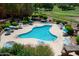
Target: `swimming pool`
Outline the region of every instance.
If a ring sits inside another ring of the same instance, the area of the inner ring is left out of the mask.
[[[39,39],[45,41],[53,41],[57,39],[57,36],[54,35],[49,32],[51,31],[49,31],[51,27],[51,25],[45,25],[43,26],[35,27],[30,31],[29,32],[18,35],[19,38],[34,38]]]

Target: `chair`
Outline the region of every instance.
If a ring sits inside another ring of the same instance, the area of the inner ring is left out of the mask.
[[[10,35],[11,34],[10,31],[6,31],[5,35]]]

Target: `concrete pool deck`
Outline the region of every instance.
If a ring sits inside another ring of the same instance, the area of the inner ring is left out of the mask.
[[[52,51],[53,49],[56,56],[58,55],[61,55],[61,52],[63,48],[63,39],[64,39],[62,30],[60,30],[60,28],[55,24],[53,24],[51,30],[50,28],[50,32],[51,32],[55,35],[57,36],[57,40],[53,41],[55,42],[50,43],[50,47],[52,47]]]
[[[6,37],[4,32],[1,36],[0,47],[3,47],[4,44],[9,41],[15,41],[16,43],[20,43],[26,45],[26,44],[30,44],[36,46],[34,45],[39,45],[39,44],[35,38],[30,38],[22,39],[17,37],[17,35],[28,32],[31,30],[32,30],[33,26],[34,27],[40,26],[47,25],[46,23],[34,22],[34,24],[32,25],[25,25],[24,24],[23,29],[20,29],[16,30],[12,33],[10,34],[12,35],[7,36]],[[53,26],[50,28],[50,32],[58,37],[57,38],[56,40],[51,42],[52,43],[48,43],[48,44],[54,53],[56,55],[54,56],[61,55],[61,51],[63,48],[63,36],[62,35],[63,33],[56,24],[50,24]]]

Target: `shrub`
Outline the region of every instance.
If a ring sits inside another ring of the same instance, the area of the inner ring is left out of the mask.
[[[31,16],[33,17],[39,17],[39,15],[38,14],[34,14],[34,15]]]
[[[47,46],[38,46],[34,49],[36,49],[36,55],[39,56],[49,56],[53,54],[50,52],[52,52],[50,48]]]
[[[29,21],[29,17],[24,17],[23,20]]]
[[[17,26],[19,24],[16,22],[12,22],[13,27],[14,26]]]
[[[15,45],[11,48],[1,48],[0,51],[2,53],[9,53],[13,55],[20,56],[48,56],[53,55],[51,49],[47,46],[43,46],[31,47],[32,46],[25,47],[24,45],[18,44],[13,44]]]
[[[5,28],[9,27],[11,24],[9,21],[7,22],[2,26]]]
[[[40,18],[43,18],[43,15],[39,15]]]
[[[0,49],[0,53],[7,53],[8,52],[9,54],[9,49],[7,48],[2,47],[4,48]]]
[[[23,24],[27,24],[28,23],[27,20],[23,20],[22,22]]]
[[[43,19],[47,19],[47,18],[46,14],[44,17],[43,15]]]
[[[11,55],[16,55],[22,50],[24,46],[20,44],[14,44],[14,46],[8,50],[11,51],[9,53],[13,54]]]
[[[77,44],[79,44],[79,36],[76,37]]]
[[[58,24],[62,22],[60,20],[56,20],[57,25]]]
[[[69,31],[67,32],[69,35],[73,35],[74,31],[72,27],[70,26],[72,25],[66,25],[65,28]]]
[[[0,31],[3,29],[1,25],[0,27]]]
[[[47,15],[45,14],[40,14],[39,17],[45,19],[47,19]]]
[[[22,21],[23,24],[27,24],[29,22],[29,18],[28,17],[24,17]]]

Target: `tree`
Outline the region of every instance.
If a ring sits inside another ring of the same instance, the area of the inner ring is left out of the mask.
[[[74,4],[69,3],[71,4],[65,3],[66,4],[63,3],[61,4],[55,4],[59,6],[58,7],[62,9],[64,11],[70,10],[74,10],[75,9],[74,6],[75,8]]]
[[[6,16],[5,4],[0,4],[0,18],[5,18]]]
[[[12,17],[19,16],[19,17],[23,15],[24,16],[25,15],[26,16],[30,16],[32,14],[33,10],[33,4],[28,4],[30,3],[25,4],[21,3],[22,4],[17,3],[16,5],[16,3],[12,4],[8,3],[6,4],[0,4],[0,15],[4,17],[4,16],[8,16],[7,15]]]
[[[62,11],[56,4],[53,9],[53,12],[56,12],[54,11],[58,12]]]
[[[46,11],[46,9],[52,10],[54,5],[55,4],[49,3],[38,3],[34,4],[35,10],[39,9],[38,8],[42,9],[43,7]]]
[[[33,11],[33,5],[31,4],[23,4],[21,11],[21,15],[24,16],[31,16]]]

